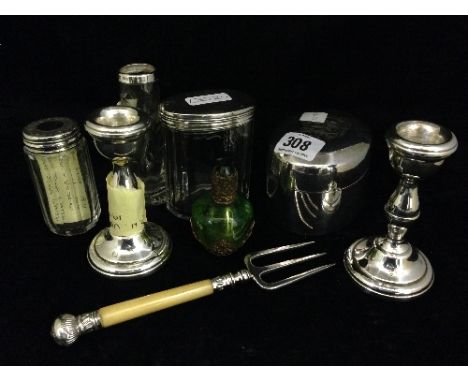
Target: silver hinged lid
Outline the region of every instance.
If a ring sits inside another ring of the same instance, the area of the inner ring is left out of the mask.
[[[205,90],[180,94],[168,99],[160,105],[160,115],[163,122],[168,128],[185,131],[189,133],[194,132],[206,132],[218,130],[225,130],[248,123],[253,118],[254,110],[254,101],[250,96],[234,90]]]
[[[293,182],[296,190],[304,192],[321,192],[328,189],[332,181],[339,189],[345,189],[361,179],[366,174],[368,167],[368,158],[371,140],[368,130],[355,118],[350,115],[340,112],[331,112],[301,113],[284,122],[275,133],[271,141],[270,152],[271,157],[270,172],[280,178],[283,182],[289,179]],[[275,145],[285,134],[291,132],[302,133],[325,143],[312,160],[308,160],[284,153],[278,153],[274,151]]]

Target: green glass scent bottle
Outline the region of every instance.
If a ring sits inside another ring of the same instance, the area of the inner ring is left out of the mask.
[[[191,225],[195,238],[210,252],[219,256],[223,256],[230,255],[241,247],[247,240],[250,236],[254,223],[253,209],[251,203],[244,197],[237,193],[238,181],[238,175],[237,171],[233,166],[222,165],[214,168],[212,172],[212,189],[202,194],[195,202],[192,207]]]

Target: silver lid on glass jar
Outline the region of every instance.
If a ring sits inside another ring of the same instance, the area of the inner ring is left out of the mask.
[[[155,74],[156,70],[154,66],[150,64],[146,63],[132,63],[124,66],[119,69],[118,78],[120,83],[127,84],[142,84],[155,82],[156,79]]]
[[[23,141],[26,148],[33,153],[51,153],[64,151],[76,146],[82,136],[78,125],[73,119],[62,117],[53,117],[34,121],[23,128]]]
[[[172,97],[163,102],[160,107],[160,117],[166,127],[171,129],[180,130],[189,133],[206,132],[220,130],[225,130],[246,124],[252,120],[254,115],[254,101],[250,96],[234,90],[206,90],[201,91],[185,93]]]

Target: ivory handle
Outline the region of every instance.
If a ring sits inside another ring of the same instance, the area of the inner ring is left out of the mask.
[[[141,297],[110,305],[97,310],[101,320],[101,326],[104,328],[165,309],[213,294],[214,290],[210,279],[205,280],[181,286]]]
[[[64,346],[68,346],[74,343],[82,334],[121,323],[136,318],[213,294],[215,290],[220,291],[229,286],[232,286],[238,283],[250,280],[253,276],[245,269],[233,274],[229,273],[210,280],[209,279],[185,285],[133,299],[107,306],[95,311],[82,314],[76,316],[69,314],[62,314],[54,320],[51,330],[51,335],[58,344]]]

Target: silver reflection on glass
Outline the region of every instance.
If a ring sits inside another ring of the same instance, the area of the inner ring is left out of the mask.
[[[148,118],[141,112],[130,107],[114,106],[98,110],[85,122],[85,128],[92,137],[96,147],[100,154],[112,161],[113,168],[107,179],[110,227],[104,229],[93,239],[88,252],[88,260],[94,269],[105,276],[123,278],[131,278],[143,276],[152,273],[164,264],[170,255],[172,246],[169,236],[160,226],[146,221],[146,215],[144,199],[144,183],[133,173],[130,164],[145,143],[145,134],[148,127]]]
[[[348,248],[344,260],[345,268],[356,283],[366,291],[386,297],[396,299],[409,299],[425,293],[433,284],[434,276],[430,262],[424,254],[405,240],[404,237],[410,224],[418,219],[420,212],[417,181],[435,173],[447,158],[457,150],[457,139],[452,132],[436,124],[422,121],[406,121],[397,124],[387,132],[386,137],[391,165],[401,178],[399,184],[385,206],[385,211],[389,220],[387,237],[375,237],[359,239]]]

